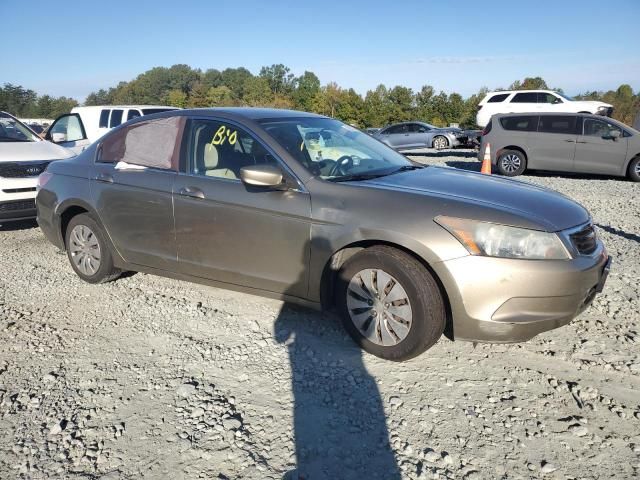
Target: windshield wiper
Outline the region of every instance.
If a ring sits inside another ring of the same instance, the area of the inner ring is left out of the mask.
[[[25,139],[20,139],[9,137],[0,137],[0,141],[5,142],[28,142],[31,140]]]
[[[387,175],[387,173],[379,173],[373,174],[373,173],[367,174],[358,174],[346,175],[339,177],[326,179],[333,182],[362,181],[382,177]]]

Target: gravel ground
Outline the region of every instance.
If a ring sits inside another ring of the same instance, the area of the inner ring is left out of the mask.
[[[100,287],[83,283],[32,223],[0,227],[0,478],[159,478],[256,479],[483,478],[637,478],[640,474],[640,264],[640,186],[620,179],[539,174],[523,176],[523,180],[554,188],[579,201],[591,211],[615,263],[605,290],[588,310],[568,326],[517,345],[476,345],[443,339],[424,356],[398,365],[361,353],[333,318],[275,301],[137,273]],[[480,170],[473,151],[424,152],[412,158],[425,163]]]

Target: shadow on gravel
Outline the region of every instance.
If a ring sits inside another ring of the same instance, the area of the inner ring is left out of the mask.
[[[450,167],[461,169],[469,171],[480,172],[481,168],[481,162],[476,160],[474,161],[446,161],[445,164]]]
[[[635,234],[631,233],[612,227],[600,224],[596,224],[596,226],[605,231],[609,233],[635,242],[640,244],[640,235]]]
[[[10,231],[25,230],[39,227],[35,220],[25,220],[23,221],[10,222],[2,224],[0,221],[0,232],[5,231]]]
[[[400,480],[400,473],[390,444],[382,398],[375,379],[367,370],[363,362],[363,352],[346,334],[336,317],[285,303],[274,323],[274,339],[287,346],[292,374],[292,389],[294,400],[294,434],[296,454],[296,469],[285,474],[284,480],[346,479],[379,479]],[[301,256],[301,265],[304,265],[300,278],[304,285],[309,279],[308,254],[331,251],[328,240],[316,238],[311,248],[306,243]]]
[[[467,149],[463,150],[417,150],[413,151],[411,150],[399,152],[406,156],[415,157],[435,158],[448,157],[473,158],[477,158],[477,152],[474,150],[469,150]]]
[[[285,304],[276,320],[275,333],[277,341],[287,345],[291,366],[294,403],[294,432],[297,468],[283,476],[285,480],[345,479],[400,479],[400,474],[391,448],[382,401],[375,379],[369,374],[363,363],[361,350],[342,333],[338,320],[297,306]]]

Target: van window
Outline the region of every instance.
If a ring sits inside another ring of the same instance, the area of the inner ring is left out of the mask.
[[[502,102],[510,95],[508,94],[498,94],[491,96],[487,101],[487,103],[495,103]]]
[[[145,115],[149,115],[157,113],[162,113],[162,112],[175,110],[176,109],[166,108],[145,108],[147,109],[142,109],[142,114]]]
[[[113,109],[111,115],[109,127],[112,128],[119,126],[122,122],[123,110],[117,109]]]
[[[110,109],[102,109],[101,112],[99,122],[99,128],[108,128],[108,123],[110,111]]]
[[[500,122],[503,128],[503,129],[513,131],[536,131],[537,126],[538,122],[538,116],[512,116],[510,117],[504,117],[500,119]]]
[[[541,132],[563,134],[576,134],[576,123],[577,117],[568,115],[566,116],[556,115],[550,116],[544,115],[540,117],[540,121],[538,127],[538,131]]]
[[[128,112],[127,117],[127,121],[131,120],[138,117],[142,116],[139,110],[135,109],[130,109]]]
[[[523,93],[519,93],[514,96],[510,103],[537,103],[537,93],[535,92],[525,92]]]

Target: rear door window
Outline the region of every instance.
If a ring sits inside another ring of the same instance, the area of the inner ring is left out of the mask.
[[[537,127],[538,121],[539,116],[524,115],[526,116],[520,116],[504,117],[500,119],[500,122],[503,128],[503,129],[511,131],[535,131]]]
[[[498,94],[491,96],[487,101],[487,103],[497,103],[502,102],[510,95],[508,94]]]
[[[584,135],[589,136],[605,138],[611,137],[611,132],[616,131],[620,132],[620,137],[623,134],[622,129],[610,122],[603,120],[588,118],[584,118]]]
[[[538,127],[538,132],[562,134],[577,134],[576,128],[577,116],[573,115],[569,116],[557,115],[541,115]]]
[[[550,93],[544,92],[539,92],[538,95],[538,103],[544,103],[549,104],[562,103],[562,100],[558,97]]]
[[[109,127],[112,128],[119,126],[122,122],[123,112],[123,110],[119,109],[114,109],[113,111],[112,109],[110,120]]]
[[[99,128],[108,128],[110,109],[102,109],[101,112],[99,122]]]
[[[127,114],[127,121],[131,120],[138,117],[142,116],[139,110],[135,109],[130,109]]]
[[[524,92],[522,93],[517,93],[513,98],[510,103],[537,103],[537,93],[535,92]]]
[[[121,162],[142,167],[177,170],[179,153],[179,145],[184,122],[182,117],[171,117],[137,123],[107,135],[100,147],[97,161],[103,163],[117,163]]]

